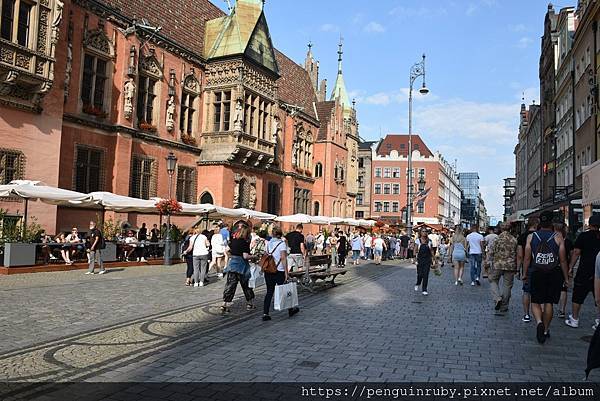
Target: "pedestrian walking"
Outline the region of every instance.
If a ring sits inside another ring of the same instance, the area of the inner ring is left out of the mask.
[[[315,236],[314,236],[311,231],[306,237],[305,241],[306,252],[308,256],[311,256],[312,255],[315,248]]]
[[[337,266],[338,264],[338,253],[337,249],[338,239],[338,233],[336,228],[336,231],[331,235],[327,238],[327,241],[328,245],[331,255],[331,266]]]
[[[400,238],[400,245],[401,249],[400,252],[400,259],[404,259],[408,258],[408,253],[410,238],[406,233],[405,231],[402,231]]]
[[[262,320],[267,321],[271,320],[270,313],[270,309],[276,285],[282,285],[289,280],[289,272],[287,262],[287,248],[284,240],[282,239],[283,233],[279,227],[276,226],[272,228],[272,238],[268,243],[265,251],[273,257],[277,269],[277,273],[271,273],[265,272],[265,282],[267,290],[265,296],[263,308],[263,315]],[[299,307],[288,309],[288,315],[291,317],[299,312]]]
[[[296,271],[304,269],[304,265],[305,257],[307,254],[307,250],[305,244],[305,238],[303,234],[303,224],[298,224],[294,231],[288,233],[285,237],[288,245],[290,254],[288,256],[288,265],[289,271]]]
[[[243,222],[238,222],[235,226],[235,231],[231,234],[231,238],[229,244],[229,257],[227,265],[224,271],[227,275],[226,282],[223,294],[223,304],[221,308],[222,313],[229,313],[231,304],[235,295],[236,290],[239,282],[245,296],[247,310],[255,309],[254,301],[255,295],[253,290],[249,286],[249,280],[251,276],[249,261],[258,261],[258,256],[251,255],[250,242],[251,231],[249,223]]]
[[[380,234],[376,234],[376,236],[373,242],[373,246],[374,258],[377,265],[380,265],[381,263],[383,253],[385,250],[385,241],[382,239]]]
[[[363,240],[359,234],[358,232],[355,232],[351,240],[352,258],[354,266],[355,265],[359,265],[360,256],[361,252],[364,252],[364,249]]]
[[[200,228],[196,228],[193,235],[189,238],[189,245],[185,252],[187,254],[192,253],[193,269],[193,275],[194,287],[203,287],[205,283],[205,279],[208,271],[209,248],[210,244],[206,236],[200,232]]]
[[[465,238],[461,227],[457,226],[451,241],[449,252],[450,258],[449,262],[453,264],[454,270],[455,285],[463,285],[462,277],[464,272],[465,265],[467,257],[466,256],[467,243]]]
[[[325,244],[325,236],[322,230],[320,228],[319,232],[315,238],[315,247],[317,254],[321,254],[320,255],[324,254]]]
[[[539,343],[544,343],[549,336],[549,330],[553,315],[553,304],[558,304],[563,283],[568,281],[568,267],[566,261],[566,252],[562,236],[556,234],[553,229],[553,212],[543,212],[540,217],[540,229],[535,232],[528,237],[525,250],[524,273],[524,279],[528,280],[529,269],[531,269],[531,280],[530,287],[532,307],[532,311],[537,323],[536,330],[536,338]]]
[[[338,267],[345,267],[346,263],[346,258],[348,253],[349,247],[348,240],[345,233],[341,230],[337,243],[338,243],[337,247],[338,259]]]
[[[539,220],[536,216],[528,220],[527,231],[519,236],[517,240],[517,266],[519,270],[519,276],[523,283],[522,289],[523,293],[522,297],[523,311],[524,315],[522,319],[523,322],[527,323],[531,321],[530,309],[531,301],[530,287],[531,277],[525,279],[523,265],[524,267],[524,261],[525,249],[528,237],[539,228]]]
[[[372,258],[372,246],[373,238],[370,233],[366,232],[363,238],[364,252],[364,257],[362,257],[366,260],[371,260]]]
[[[436,230],[432,230],[434,231],[429,235],[429,239],[431,243],[432,252],[434,257],[437,255],[437,251],[439,247],[441,239],[441,237],[437,232]]]
[[[579,265],[573,281],[572,308],[572,314],[570,314],[565,322],[569,326],[576,329],[579,325],[579,318],[582,305],[590,292],[594,295],[594,285],[595,263],[597,255],[600,253],[600,214],[595,214],[590,217],[588,224],[589,229],[578,236],[574,245],[573,257],[568,270],[571,274],[578,259]],[[600,305],[598,311],[600,317]],[[595,300],[600,303],[598,299]]]
[[[89,239],[90,243],[89,254],[89,266],[87,274],[94,274],[95,266],[96,261],[100,268],[99,274],[105,274],[106,272],[103,263],[102,255],[102,251],[105,247],[105,241],[103,237],[102,232],[96,227],[96,223],[94,221],[90,221],[89,226]]]
[[[472,228],[472,229],[470,234],[466,237],[468,248],[470,271],[471,282],[471,286],[480,285],[480,281],[482,262],[482,256],[484,244],[484,238],[478,231],[478,227],[476,226]]]
[[[484,253],[484,257],[483,268],[484,272],[483,277],[488,278],[491,270],[493,270],[493,249],[494,243],[498,238],[499,236],[494,227],[488,228],[488,234],[484,238],[485,246]]]
[[[209,270],[214,268],[217,274],[218,279],[223,277],[223,270],[225,266],[225,255],[227,246],[225,240],[222,235],[218,225],[213,225],[212,229],[213,233],[210,240],[211,248],[211,256],[212,256],[209,268]]]
[[[419,291],[419,287],[421,285],[422,295],[428,296],[428,281],[429,273],[433,265],[433,257],[434,255],[431,241],[426,230],[421,230],[419,237],[415,243],[415,252],[417,256],[417,281],[415,287],[415,291]]]
[[[194,234],[194,229],[190,228],[187,232],[184,238],[181,249],[181,253],[186,263],[186,278],[185,285],[190,287],[193,283],[193,271],[194,273],[193,264],[193,257],[191,252],[189,253],[186,252],[190,245],[190,239]]]
[[[563,223],[559,222],[554,224],[554,231],[558,234],[556,235],[561,235],[565,243],[566,254],[567,258],[567,263],[569,267],[572,260],[574,246],[573,242],[569,239],[567,234],[568,230],[567,226]],[[558,316],[560,318],[566,318],[566,308],[569,289],[572,287],[572,281],[573,277],[572,272],[569,272],[569,281],[564,284],[561,293],[561,299],[560,297]]]
[[[489,278],[491,285],[491,290],[495,306],[495,310],[501,312],[506,312],[508,311],[512,288],[514,283],[514,278],[517,272],[517,239],[509,233],[511,227],[509,223],[504,223],[501,227],[501,233],[494,241],[490,253],[493,257],[491,264],[492,268],[489,272]],[[500,279],[502,279],[502,291],[499,285]]]

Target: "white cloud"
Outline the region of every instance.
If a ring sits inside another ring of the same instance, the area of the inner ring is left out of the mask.
[[[329,23],[325,23],[320,26],[320,30],[324,32],[336,32],[340,31],[340,29],[337,25]]]
[[[384,92],[380,92],[372,95],[366,96],[364,99],[364,103],[368,104],[377,105],[388,105],[391,101],[390,95]]]
[[[349,92],[349,97],[356,98],[359,103],[371,104],[372,105],[386,106],[392,104],[397,104],[406,103],[408,100],[409,92],[409,88],[402,88],[396,91],[378,92],[370,94],[360,90],[357,90]],[[417,87],[413,91],[413,100],[416,102],[431,102],[437,100],[439,97],[431,92],[426,96],[419,94]]]
[[[517,47],[523,49],[529,47],[533,42],[533,40],[531,38],[527,37],[521,37],[517,43]]]
[[[502,207],[504,200],[503,195],[503,190],[502,186],[503,182],[498,182],[497,185],[480,185],[480,191],[484,200],[489,216],[501,217],[503,213],[503,209]]]
[[[470,3],[465,12],[466,15],[470,17],[476,14],[481,8],[486,7],[490,8],[498,5],[498,1],[496,0],[478,0],[480,1],[474,3]]]
[[[385,32],[385,27],[379,23],[374,21],[370,21],[364,28],[365,33],[366,32],[373,33],[381,33]]]
[[[479,145],[483,143],[488,145],[492,144],[512,147],[515,140],[519,116],[519,104],[479,103],[457,99],[418,108],[415,112],[414,122],[417,122],[420,130],[438,138],[442,138],[459,140],[461,139],[470,141],[470,144]]]
[[[474,4],[470,4],[467,8],[465,12],[466,15],[469,16],[473,16],[477,10],[478,7]]]

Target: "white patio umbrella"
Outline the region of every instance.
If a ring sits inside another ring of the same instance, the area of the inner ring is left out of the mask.
[[[295,214],[293,215],[279,216],[274,219],[275,221],[287,223],[308,224],[310,224],[312,216],[311,216],[304,214]]]
[[[35,201],[38,200],[48,204],[60,206],[72,206],[85,204],[91,202],[91,197],[85,194],[73,191],[46,185],[40,181],[16,180],[9,184],[0,186],[0,196],[5,197],[15,196],[24,199],[25,203],[24,210],[24,223],[23,228],[27,226],[28,212],[28,202],[31,200]]]
[[[359,219],[358,221],[359,221],[361,227],[371,227],[375,226],[376,221],[372,220]]]
[[[244,218],[250,219],[265,220],[273,220],[278,216],[271,214],[262,212],[244,208],[240,208],[234,210],[238,210],[244,212]]]
[[[108,192],[93,192],[89,194],[95,204],[101,205],[103,209],[121,212],[132,212],[153,213],[157,212],[155,200],[148,200],[119,195]]]
[[[358,227],[362,225],[361,224],[360,221],[355,219],[349,218],[343,220],[343,224],[354,227]]]

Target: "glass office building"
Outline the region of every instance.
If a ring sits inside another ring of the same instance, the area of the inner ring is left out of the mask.
[[[461,201],[461,217],[463,226],[468,227],[474,226],[478,224],[479,198],[480,189],[479,186],[479,176],[477,172],[468,172],[466,173],[459,173],[459,185],[463,193]]]

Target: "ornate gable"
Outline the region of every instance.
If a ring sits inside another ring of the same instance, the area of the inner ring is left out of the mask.
[[[84,33],[83,44],[85,49],[92,52],[108,58],[113,58],[115,53],[114,52],[114,45],[110,39],[107,35],[103,28],[103,24],[99,24],[98,28],[94,30],[85,30]]]
[[[163,76],[163,68],[161,64],[158,60],[155,53],[155,49],[150,49],[150,53],[147,55],[142,55],[139,62],[140,66],[140,72],[154,77],[160,80]]]
[[[196,78],[194,70],[192,69],[190,73],[186,75],[183,82],[183,86],[186,90],[196,94],[199,94],[201,90],[201,85],[198,79]]]
[[[274,47],[270,36],[266,20],[263,12],[260,17],[255,27],[245,51],[245,55],[254,61],[275,73],[279,75],[279,71],[275,55]]]

